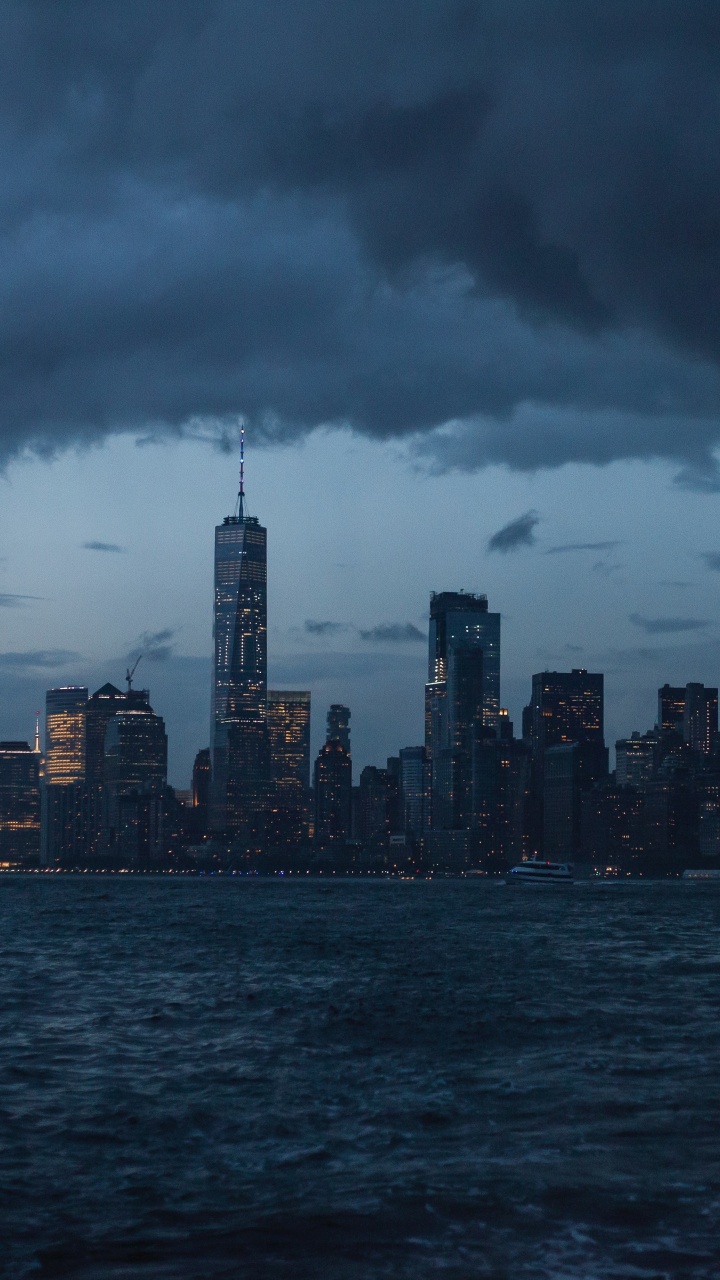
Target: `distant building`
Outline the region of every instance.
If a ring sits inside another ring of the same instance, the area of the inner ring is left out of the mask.
[[[432,593],[430,601],[428,680],[426,687],[426,748],[431,770],[431,807],[430,822],[433,829],[468,829],[471,824],[472,753],[474,739],[484,731],[499,733],[500,701],[500,613],[489,613],[487,596],[462,592]]]
[[[429,826],[430,808],[430,770],[426,746],[412,746],[401,749],[399,755],[399,783],[400,827],[411,840],[420,840]]]
[[[68,686],[48,690],[46,696],[44,776],[41,798],[41,863],[46,866],[72,864],[85,850],[86,808],[84,787],[85,773],[85,735],[88,688],[80,686]]]
[[[350,709],[341,704],[331,704],[327,716],[327,732],[326,741],[331,742],[339,742],[349,754],[350,751],[350,731],[349,724],[351,716]]]
[[[93,863],[98,856],[102,837],[105,754],[105,737],[108,723],[118,711],[127,709],[129,694],[137,705],[148,705],[149,696],[147,691],[136,690],[122,691],[108,681],[88,699],[85,709],[85,772],[86,818],[85,844],[88,862]]]
[[[208,828],[211,770],[210,752],[209,748],[204,748],[197,752],[193,766],[191,799],[192,809],[192,831],[194,836],[198,837],[204,834]]]
[[[309,691],[269,690],[267,709],[270,756],[270,809],[268,825],[268,843],[273,844],[296,844],[307,840],[309,823],[311,695]]]
[[[349,747],[349,710],[335,705],[329,710],[327,722],[327,740],[320,750],[314,767],[314,840],[321,845],[346,842],[349,838],[352,828],[352,765]]]
[[[149,706],[119,711],[109,721],[105,735],[104,760],[105,789],[104,798],[103,858],[110,865],[133,869],[151,866],[162,854],[163,808],[167,783],[167,739],[164,722]]]
[[[214,647],[213,654],[211,727],[211,790],[210,823],[212,830],[255,841],[263,830],[269,789],[270,758],[267,725],[267,532],[256,517],[248,516],[245,504],[243,464],[241,449],[241,477],[236,514],[226,517],[215,531]]]
[[[652,780],[656,766],[658,743],[656,734],[648,733],[642,736],[637,732],[633,732],[630,738],[618,740],[616,744],[616,782],[619,787],[631,786],[638,787]]]
[[[682,730],[684,740],[693,750],[709,754],[717,738],[718,726],[718,687],[706,687],[700,683],[687,683],[685,691],[685,703]]]
[[[40,847],[40,802],[39,753],[32,750],[27,742],[9,741],[0,743],[0,866],[7,868],[31,868],[39,865]]]
[[[685,701],[686,691],[684,687],[672,687],[667,683],[658,690],[658,704],[657,727],[662,733],[675,732],[682,734],[685,711]]]

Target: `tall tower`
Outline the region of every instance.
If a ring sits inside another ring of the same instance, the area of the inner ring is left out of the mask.
[[[212,771],[210,824],[213,831],[250,837],[259,833],[266,804],[269,773],[269,753],[267,727],[267,531],[256,518],[247,514],[244,486],[244,434],[241,430],[240,484],[235,514],[226,517],[215,529],[213,661],[211,701],[211,767]]]
[[[430,611],[428,679],[425,692],[426,747],[431,771],[431,826],[437,829],[466,829],[470,824],[473,749],[476,739],[486,733],[490,738],[500,733],[500,613],[489,613],[487,596],[461,592],[431,593]]]

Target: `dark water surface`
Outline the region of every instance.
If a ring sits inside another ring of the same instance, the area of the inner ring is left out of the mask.
[[[586,884],[567,890],[507,888],[484,882],[318,882],[5,876],[0,878],[0,1252],[9,1277],[145,1280],[150,1277],[359,1278],[494,1277],[720,1277],[720,890],[681,883]]]

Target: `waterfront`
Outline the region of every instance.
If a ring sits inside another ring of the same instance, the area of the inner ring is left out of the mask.
[[[137,1280],[146,1277],[380,1277],[471,1276],[708,1278],[720,1274],[720,1162],[715,1134],[720,1095],[720,894],[715,887],[677,883],[587,883],[565,893],[516,893],[488,881],[375,882],[108,877],[5,876],[0,884],[0,1042],[4,1267],[7,1275]]]

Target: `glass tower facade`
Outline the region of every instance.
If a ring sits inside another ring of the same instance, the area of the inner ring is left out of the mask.
[[[242,500],[239,515],[227,517],[215,530],[215,569],[211,736],[212,770],[210,823],[214,832],[256,834],[266,805],[269,776],[269,751],[267,727],[267,531],[255,517],[244,516]]]

